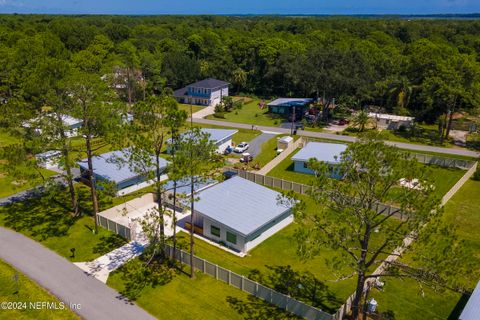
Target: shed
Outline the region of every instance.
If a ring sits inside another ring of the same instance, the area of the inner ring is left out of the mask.
[[[118,191],[118,195],[126,194],[137,190],[152,184],[152,181],[147,181],[147,177],[144,175],[134,171],[127,163],[128,153],[128,149],[124,149],[106,153],[98,156],[93,157],[94,178],[99,181],[109,181],[114,183]],[[80,168],[82,180],[88,184],[88,167],[87,158],[77,162]],[[164,159],[160,157],[160,164],[162,172],[166,169],[168,162]],[[164,174],[163,179],[168,178]],[[154,168],[151,169],[153,172]]]
[[[236,176],[217,184],[198,193],[199,200],[195,204],[196,217],[194,222],[197,230],[201,230],[204,237],[223,244],[234,250],[244,253],[250,250],[292,222],[293,218],[291,208],[279,203],[280,193],[240,177]]]
[[[61,152],[57,150],[51,150],[46,152],[40,153],[35,155],[35,157],[39,166],[44,168],[47,169],[57,169],[59,164],[59,161],[61,157]]]
[[[314,171],[308,167],[308,161],[313,158],[319,161],[327,163],[332,169],[331,176],[338,179],[341,178],[341,173],[337,170],[337,166],[341,160],[341,153],[346,150],[347,146],[343,144],[326,143],[316,142],[310,142],[299,151],[291,158],[294,163],[294,171],[302,173],[314,174]]]
[[[280,138],[277,140],[277,150],[284,150],[288,148],[288,147],[292,145],[294,140],[293,137],[289,136],[285,136]]]
[[[480,282],[478,282],[476,287],[472,293],[459,318],[459,320],[478,320],[480,315]]]

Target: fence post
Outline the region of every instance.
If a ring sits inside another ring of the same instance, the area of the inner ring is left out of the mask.
[[[244,288],[244,277],[242,274],[241,279],[241,289],[243,292]]]
[[[232,271],[228,270],[228,284],[231,285],[231,272]]]
[[[258,282],[255,282],[255,296],[258,296]]]
[[[202,259],[203,261],[203,273],[206,273],[206,260]]]
[[[285,180],[281,179],[281,190],[284,190],[284,181]]]
[[[218,265],[215,265],[215,279],[218,280]]]

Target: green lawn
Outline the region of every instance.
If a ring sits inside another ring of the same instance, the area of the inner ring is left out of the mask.
[[[260,109],[258,105],[260,101],[259,99],[253,99],[252,101],[246,104],[240,109],[235,109],[228,113],[224,113],[224,118],[217,118],[213,115],[206,117],[209,119],[227,121],[239,123],[243,123],[259,125],[270,126],[279,126],[283,122],[282,118],[276,115],[272,115],[268,114],[268,108]]]
[[[25,303],[43,301],[60,303],[60,301],[37,284],[24,275],[20,273],[8,264],[0,260],[0,302],[27,302]],[[63,310],[47,310],[49,309],[36,310],[27,306],[26,310],[0,310],[0,319],[15,319],[22,320],[33,319],[37,320],[70,319],[78,319],[80,318],[67,308]]]
[[[397,320],[421,319],[447,319],[452,313],[452,319],[458,319],[458,313],[462,308],[454,309],[463,297],[459,294],[448,291],[436,293],[431,290],[426,289],[424,298],[421,296],[417,285],[413,280],[403,281],[394,279],[387,281],[383,292],[374,291],[373,296],[378,300],[380,310],[395,310],[395,315]],[[443,218],[447,223],[457,228],[457,234],[473,252],[472,260],[476,261],[476,265],[480,265],[480,234],[478,231],[480,227],[480,182],[471,180],[466,183],[446,205]],[[465,281],[470,284],[470,288],[473,289],[477,283],[480,275],[477,267]],[[409,255],[415,255],[414,251],[406,253]]]
[[[0,147],[9,146],[7,145],[13,144],[19,142],[19,139],[13,136],[6,130],[2,128],[0,128]]]
[[[294,171],[294,162],[290,159],[301,149],[299,148],[294,151],[285,159],[270,171],[266,175],[271,176],[286,180],[304,184],[311,184],[314,177],[308,174],[300,173]]]
[[[431,176],[433,179],[436,187],[435,191],[439,197],[441,197],[446,194],[455,183],[465,174],[464,170],[449,168],[445,168],[431,165],[433,166],[424,166],[431,170]],[[308,184],[314,179],[310,174],[299,173],[294,171],[294,162],[290,159],[301,149],[297,149],[288,157],[270,171],[267,175],[299,183]]]
[[[166,284],[153,287],[150,286],[143,289],[140,296],[136,301],[137,304],[154,316],[160,319],[189,319],[193,320],[204,319],[244,319],[227,301],[227,297],[234,297],[239,299],[246,300],[248,295],[240,290],[223,283],[197,271],[195,280],[190,279],[187,275],[181,273],[175,276],[172,281]],[[108,285],[118,291],[124,290],[124,280],[120,271],[115,271],[109,276]]]
[[[205,108],[205,107],[195,105],[191,105],[179,103],[178,106],[179,110],[183,110],[187,112],[190,117],[191,110],[194,114],[195,113]]]
[[[0,198],[9,196],[18,192],[32,188],[44,182],[40,174],[36,172],[33,168],[29,168],[24,166],[17,166],[16,170],[18,170],[21,175],[29,176],[30,178],[26,180],[20,179],[16,179],[15,176],[4,171],[0,164]],[[40,173],[46,178],[57,174],[58,173],[48,170],[44,169],[40,169]],[[32,178],[33,175],[36,178]]]
[[[211,262],[240,274],[247,276],[253,270],[258,270],[262,272],[269,272],[268,266],[285,266],[290,265],[296,272],[309,271],[315,275],[319,280],[324,281],[328,288],[333,294],[334,298],[326,303],[326,311],[335,311],[353,291],[354,287],[354,279],[335,282],[335,270],[331,270],[327,265],[325,259],[332,257],[333,251],[325,248],[321,255],[303,263],[296,253],[296,243],[294,232],[297,226],[294,222],[284,229],[278,232],[250,251],[248,255],[242,258],[234,255],[198,239],[195,243],[195,254]],[[187,234],[181,232],[179,235],[180,243],[184,244],[185,250],[188,250],[187,241]]]
[[[70,212],[67,192],[58,193],[53,199],[46,197],[39,197],[0,208],[0,225],[7,227],[23,234],[41,243],[52,250],[74,262],[92,260],[124,244],[125,240],[109,231],[100,227],[97,235],[93,235],[94,222],[91,216],[86,215],[90,210],[90,201],[87,187],[79,185],[81,206],[85,215],[80,218],[72,218]],[[71,258],[70,248],[76,248],[75,258]]]

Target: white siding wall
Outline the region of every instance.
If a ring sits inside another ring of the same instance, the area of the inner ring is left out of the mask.
[[[221,89],[214,91],[212,91],[210,100],[211,100],[210,106],[214,106],[221,102],[221,97],[227,96],[229,95],[228,86]]]
[[[229,140],[222,142],[221,141],[217,148],[217,152],[222,154],[225,150],[227,147],[232,145],[232,139],[229,139]]]
[[[223,226],[203,216],[203,228],[204,236],[216,242],[220,242],[222,241],[228,246],[237,250],[241,252],[245,252],[245,239],[241,236],[237,234],[237,242],[236,244],[229,243],[227,240],[227,236],[226,234],[227,230],[232,233],[236,234],[233,230],[227,229]],[[220,237],[211,234],[211,225],[215,226],[220,228]]]

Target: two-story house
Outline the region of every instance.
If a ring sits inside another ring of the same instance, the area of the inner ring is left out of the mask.
[[[208,78],[194,83],[187,86],[178,90],[174,91],[174,96],[178,102],[188,104],[200,105],[205,106],[214,106],[221,102],[222,97],[229,95],[228,84],[230,83],[212,78]]]

